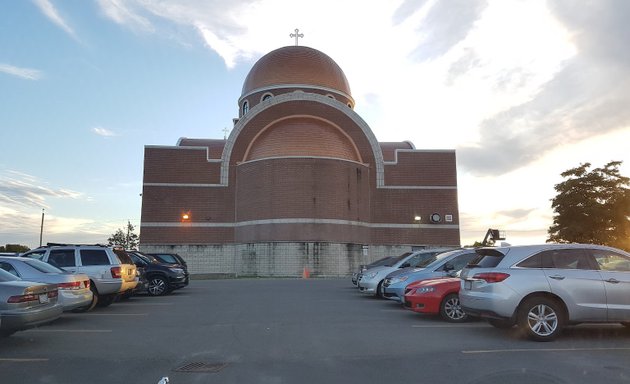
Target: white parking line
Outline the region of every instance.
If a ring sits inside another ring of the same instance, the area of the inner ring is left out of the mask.
[[[113,330],[103,330],[95,329],[97,330],[81,329],[32,329],[34,330],[30,330],[30,332],[39,332],[56,333],[54,332],[65,333],[106,333],[113,332]]]
[[[88,313],[85,315],[90,316],[145,316],[149,314],[147,313]]]
[[[50,360],[47,358],[0,358],[0,362],[19,362],[17,363],[26,362],[45,362]]]
[[[630,348],[624,347],[611,347],[607,348],[551,348],[511,349],[484,350],[460,351],[465,354],[498,353],[515,352],[562,352],[585,351],[630,351]]]
[[[488,325],[482,324],[432,324],[428,325],[413,325],[410,327],[415,328],[476,328],[485,327]]]

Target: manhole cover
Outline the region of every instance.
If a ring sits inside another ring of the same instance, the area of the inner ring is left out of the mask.
[[[228,363],[215,363],[195,362],[191,362],[193,363],[188,363],[177,368],[172,371],[179,372],[189,372],[196,373],[200,372],[209,373],[216,373],[220,371],[228,365]]]

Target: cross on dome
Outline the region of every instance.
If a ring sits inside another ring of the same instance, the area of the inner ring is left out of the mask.
[[[299,33],[299,29],[296,28],[295,31],[295,33],[291,33],[290,36],[291,38],[295,37],[295,46],[298,46],[298,38],[303,38],[304,36],[304,34],[303,33]]]

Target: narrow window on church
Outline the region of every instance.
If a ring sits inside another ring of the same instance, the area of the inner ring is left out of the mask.
[[[249,108],[248,102],[246,100],[243,104],[242,110],[242,114],[244,115],[248,112]]]

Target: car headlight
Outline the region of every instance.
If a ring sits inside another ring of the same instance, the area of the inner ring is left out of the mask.
[[[365,276],[369,279],[373,279],[378,273],[379,272],[374,272],[370,273],[366,275]]]
[[[416,293],[420,294],[424,293],[428,293],[436,291],[434,287],[419,287],[421,288],[416,288]]]
[[[396,277],[392,279],[391,280],[391,284],[393,284],[403,282],[407,280],[408,278],[408,276],[405,276],[401,277]]]
[[[183,274],[184,272],[184,270],[180,268],[168,268],[174,273],[179,274]]]

